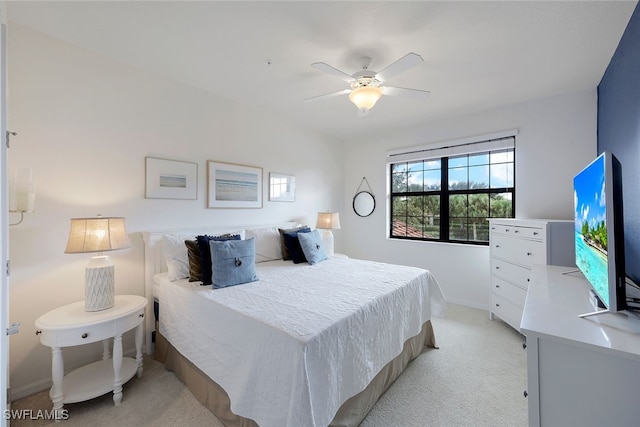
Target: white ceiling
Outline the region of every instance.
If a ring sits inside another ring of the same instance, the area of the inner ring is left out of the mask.
[[[258,2],[184,1],[7,1],[9,33],[14,22],[142,68],[203,89],[258,109],[280,114],[343,140],[421,122],[430,121],[597,86],[612,56],[637,2],[633,1],[530,1],[467,2],[403,1],[382,2],[296,1]],[[359,70],[362,56],[372,57],[371,69],[379,71],[410,51],[422,55],[424,63],[390,80],[391,85],[432,91],[426,101],[384,95],[368,116],[358,118],[356,108],[345,95],[305,104],[302,99],[348,88],[345,82],[309,67],[312,62],[325,62],[350,74]]]

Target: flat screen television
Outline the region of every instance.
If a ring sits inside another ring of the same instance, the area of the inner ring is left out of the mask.
[[[626,293],[623,224],[622,181],[620,164],[610,152],[604,152],[574,177],[575,237],[576,264],[587,280],[606,310],[588,313],[583,316],[604,312],[618,312],[626,309]]]

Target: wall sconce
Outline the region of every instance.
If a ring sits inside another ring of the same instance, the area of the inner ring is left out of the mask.
[[[72,218],[68,242],[64,253],[90,253],[97,252],[101,254],[91,258],[85,270],[85,311],[91,312],[104,310],[113,307],[115,294],[114,279],[114,265],[109,256],[103,255],[102,252],[127,248],[131,246],[126,231],[123,217],[103,217],[99,216],[94,218]]]
[[[316,228],[323,230],[322,240],[325,246],[325,251],[328,258],[334,255],[334,238],[331,229],[340,229],[339,212],[319,212],[318,214]]]
[[[20,224],[24,218],[24,213],[30,213],[34,211],[35,207],[35,203],[36,187],[32,168],[19,168],[9,175],[9,213],[20,213],[20,220],[15,223],[10,223],[11,226]]]

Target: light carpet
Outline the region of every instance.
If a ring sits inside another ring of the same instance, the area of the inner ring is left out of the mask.
[[[427,349],[408,366],[406,370],[380,399],[362,423],[360,427],[429,427],[468,426],[514,427],[527,425],[527,400],[523,395],[526,385],[526,354],[522,347],[523,337],[500,320],[489,321],[487,311],[449,304],[446,316],[432,319],[439,350]],[[11,420],[11,427],[32,426],[106,426],[202,426],[223,427],[222,423],[200,404],[174,375],[153,359],[145,358],[143,376],[139,378],[135,377],[125,384],[122,403],[115,408],[110,394],[85,402],[65,405],[70,418],[57,424],[43,419]],[[41,410],[51,410],[51,404],[47,390],[13,402],[12,410],[30,410],[34,416]]]

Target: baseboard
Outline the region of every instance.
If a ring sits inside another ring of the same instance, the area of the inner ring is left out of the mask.
[[[12,387],[11,390],[11,400],[12,402],[23,398],[42,391],[51,388],[52,384],[51,376],[49,378],[38,381],[18,388]]]
[[[42,391],[46,390],[51,388],[52,384],[52,377],[46,378],[21,387],[11,387],[11,394],[10,398],[12,402]],[[135,358],[136,353],[135,348],[130,350],[123,352],[123,357],[131,357]],[[64,373],[66,374],[72,372],[70,371]]]

